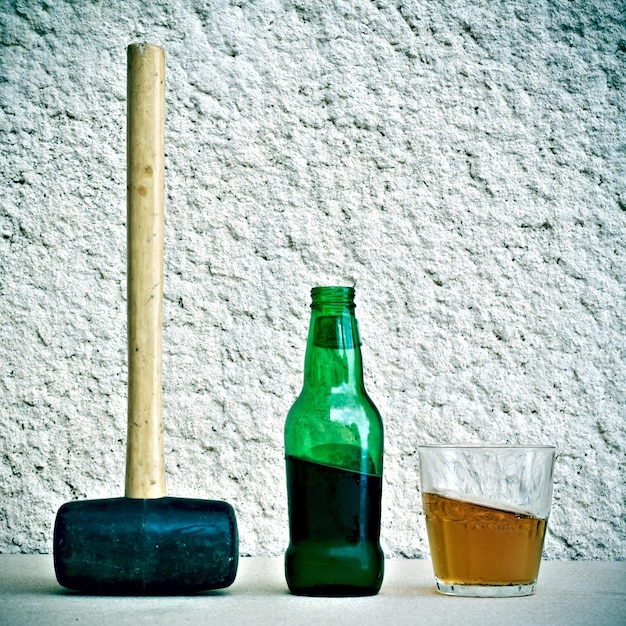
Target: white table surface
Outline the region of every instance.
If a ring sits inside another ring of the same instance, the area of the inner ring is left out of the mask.
[[[503,599],[461,598],[444,596],[435,591],[430,561],[389,558],[386,562],[384,583],[379,595],[362,598],[313,598],[291,596],[284,581],[282,558],[241,558],[236,581],[229,589],[187,596],[145,597],[108,597],[83,595],[65,590],[56,583],[51,555],[18,555],[0,554],[0,624],[9,626],[61,624],[132,625],[228,624],[314,624],[319,626],[380,625],[400,626],[405,624],[479,626],[493,625],[592,625],[613,626],[626,625],[626,562],[574,561],[546,561],[542,563],[537,591],[533,596]]]

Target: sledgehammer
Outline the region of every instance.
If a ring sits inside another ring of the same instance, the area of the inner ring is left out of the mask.
[[[127,175],[128,335],[128,428],[125,497],[65,503],[58,511],[54,531],[54,566],[58,582],[64,587],[90,593],[129,594],[178,594],[228,587],[235,579],[238,561],[238,538],[235,514],[229,503],[219,501],[165,497],[165,475],[161,417],[162,397],[161,383],[163,274],[165,55],[161,48],[148,44],[133,44],[128,47]]]

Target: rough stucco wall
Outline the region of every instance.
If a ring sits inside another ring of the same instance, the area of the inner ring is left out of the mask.
[[[172,495],[227,499],[237,509],[243,554],[280,554],[288,542],[281,433],[285,416],[300,387],[311,285],[356,282],[368,390],[384,416],[386,436],[383,542],[387,555],[426,556],[427,548],[419,500],[416,445],[436,441],[554,442],[559,448],[547,558],[625,558],[624,514],[626,270],[626,8],[614,0],[465,1],[265,0],[258,1],[0,2],[0,551],[49,551],[56,508],[69,499],[117,496],[123,493],[126,395],[125,316],[125,47],[134,40],[156,43],[167,49],[167,175],[164,329],[164,406],[168,491]]]

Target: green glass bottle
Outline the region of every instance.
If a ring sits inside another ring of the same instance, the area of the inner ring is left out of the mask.
[[[285,426],[285,445],[290,541],[285,558],[285,574],[290,591],[295,594],[314,596],[362,596],[377,594],[382,583],[385,558],[379,544],[383,463],[383,427],[380,415],[364,389],[359,332],[355,314],[354,289],[350,287],[314,287],[312,291],[311,318],[304,367],[304,384],[301,392],[288,414]]]

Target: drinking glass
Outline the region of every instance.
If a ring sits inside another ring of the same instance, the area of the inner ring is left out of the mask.
[[[554,446],[492,445],[424,445],[419,448],[422,500],[437,590],[444,594],[465,596],[506,597],[529,595],[535,591],[551,502],[554,464],[556,451]]]

